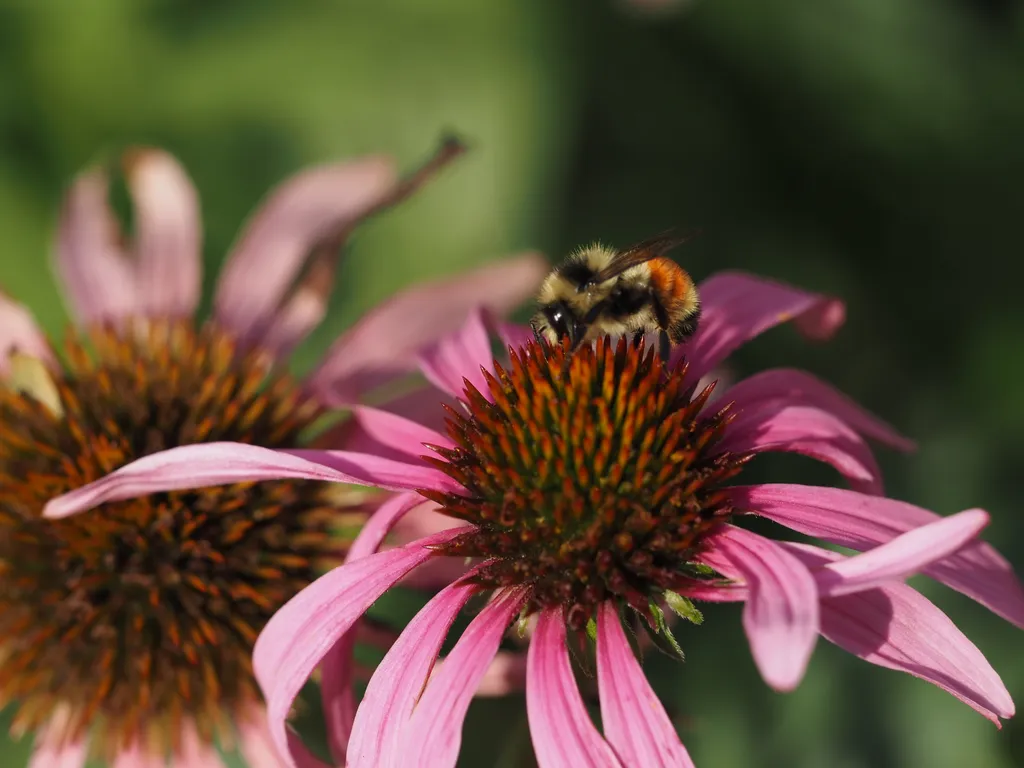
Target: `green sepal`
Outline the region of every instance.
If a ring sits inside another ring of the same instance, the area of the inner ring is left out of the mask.
[[[665,590],[664,597],[667,605],[676,615],[696,625],[702,624],[704,619],[702,612],[688,598],[669,590]]]

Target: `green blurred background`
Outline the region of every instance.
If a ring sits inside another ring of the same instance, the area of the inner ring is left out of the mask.
[[[474,150],[413,201],[360,230],[344,263],[330,319],[301,352],[305,365],[360,313],[402,286],[526,248],[539,248],[555,259],[579,242],[600,238],[621,245],[673,226],[702,226],[706,234],[679,256],[698,280],[721,268],[744,268],[846,298],[850,317],[844,330],[828,345],[808,345],[788,329],[773,332],[732,359],[736,375],[773,365],[802,366],[834,382],[921,442],[915,456],[882,455],[890,494],[945,513],[980,505],[994,514],[987,536],[1016,564],[1024,561],[1024,519],[1019,515],[1020,468],[1024,463],[1024,302],[1020,302],[1020,234],[1024,216],[1024,11],[1013,0],[774,0],[698,0],[646,11],[613,0],[379,0],[375,3],[334,0],[97,0],[90,3],[2,0],[0,10],[0,285],[32,306],[48,331],[60,334],[66,320],[48,266],[61,190],[82,166],[133,142],[163,145],[182,159],[202,193],[208,271],[215,273],[242,219],[269,187],[302,166],[366,152],[393,152],[409,167],[428,154],[442,130],[455,129]],[[704,626],[680,630],[687,663],[652,658],[649,675],[671,710],[698,766],[997,767],[1024,765],[1024,726],[1016,719],[999,731],[964,705],[921,681],[867,665],[822,642],[798,692],[771,694],[756,675],[734,606],[708,611]],[[957,594],[920,582],[988,656],[1018,700],[1024,700],[1024,635]],[[461,765],[530,764],[521,699],[473,707]],[[830,473],[795,459],[763,459],[756,467],[762,478],[835,482]],[[29,742],[0,746],[0,766],[24,766]]]

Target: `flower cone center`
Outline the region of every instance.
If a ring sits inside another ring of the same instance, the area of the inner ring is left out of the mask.
[[[573,627],[582,626],[602,601],[615,598],[646,613],[651,599],[679,581],[702,537],[732,511],[717,487],[737,473],[744,459],[714,449],[729,419],[725,410],[709,415],[702,412],[713,387],[695,395],[683,368],[670,372],[645,344],[603,339],[570,353],[566,347],[531,342],[488,379],[487,397],[467,384],[467,414],[452,410],[447,429],[457,448],[439,450],[434,463],[466,488],[462,494],[424,493],[450,514],[476,526],[444,547],[444,554],[485,558],[474,579],[486,587],[527,586],[531,593],[530,609],[562,607]]]
[[[217,329],[174,322],[137,324],[128,334],[100,328],[66,341],[63,364],[51,373],[62,406],[58,410],[0,383],[0,704],[16,703],[15,731],[42,727],[56,711],[66,712],[66,736],[75,737],[90,727],[96,751],[112,754],[143,733],[154,750],[174,749],[183,721],[190,719],[207,739],[230,722],[230,713],[259,701],[249,659],[254,639],[273,612],[315,577],[317,561],[327,553],[329,509],[320,484],[297,482],[243,484],[158,494],[108,504],[62,521],[41,519],[44,502],[149,453],[180,445],[226,440],[273,446],[292,446],[319,412],[291,380],[274,372],[260,354],[241,355]]]

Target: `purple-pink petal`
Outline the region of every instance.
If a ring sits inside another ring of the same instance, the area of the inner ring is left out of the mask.
[[[523,595],[515,591],[499,594],[475,617],[429,682],[413,713],[411,720],[405,729],[400,754],[417,756],[419,764],[433,768],[456,765],[461,743],[461,733],[468,708],[498,649],[505,631],[522,605]]]
[[[397,172],[392,159],[374,156],[330,166],[316,167],[294,176],[272,191],[249,220],[227,260],[219,280],[215,297],[215,316],[218,323],[242,338],[257,340],[270,325],[315,247],[324,239],[344,232],[386,199],[398,181]]]
[[[432,556],[431,547],[447,542],[455,533],[443,532],[435,536],[397,549],[370,555],[338,567],[316,580],[284,605],[269,621],[257,639],[253,656],[254,671],[267,705],[270,734],[281,758],[293,768],[297,765],[288,748],[289,741],[286,721],[297,694],[324,657],[350,630],[376,600],[411,570]]]
[[[998,675],[978,649],[940,609],[906,584],[889,584],[883,587],[822,600],[822,633],[828,640],[872,664],[908,673],[934,684],[958,698],[998,725],[1000,717],[1009,719],[1015,712],[1013,701]],[[807,545],[788,544],[788,548],[817,573],[841,561],[842,555]]]
[[[787,484],[767,484],[730,488],[729,495],[736,508],[762,515],[799,532],[857,550],[865,550],[884,543],[909,530],[939,520],[939,515],[905,502],[833,488]],[[990,545],[976,540],[954,554],[924,569],[923,573],[970,597],[1019,627],[1024,628],[1024,589],[1009,563]]]
[[[724,525],[708,539],[706,550],[700,554],[700,560],[728,577],[742,580],[749,585],[749,597],[744,607],[743,622],[755,661],[765,681],[776,690],[785,691],[794,689],[802,678],[817,639],[819,624],[817,587],[812,575],[799,559],[773,541],[730,525]]]
[[[477,591],[476,586],[465,582],[458,582],[445,588],[423,607],[410,622],[373,673],[357,712],[348,746],[346,765],[350,768],[400,768],[409,753],[402,750],[402,736],[450,628],[460,610]]]
[[[184,169],[169,153],[157,149],[139,148],[126,153],[124,158],[125,178],[133,199],[135,215],[135,234],[134,249],[137,272],[139,309],[149,317],[190,317],[196,309],[201,293],[202,270],[201,253],[202,227],[197,193]]]
[[[465,389],[464,379],[469,381],[479,391],[487,395],[488,389],[481,368],[492,370],[493,357],[482,308],[476,307],[459,329],[443,336],[421,350],[417,356],[420,369],[426,378],[439,389],[453,396],[461,396]]]
[[[801,333],[813,338],[828,338],[844,322],[845,312],[842,302],[834,298],[806,292],[791,286],[740,272],[720,272],[703,282],[699,287],[702,303],[702,314],[699,329],[692,339],[673,354],[674,362],[685,356],[690,365],[690,374],[698,377],[711,370],[742,344],[781,323],[794,319]]]
[[[912,575],[928,565],[957,551],[973,539],[989,522],[989,515],[981,509],[971,509],[911,530],[875,548],[854,556],[839,560],[822,568],[821,573],[815,573],[820,593],[831,597],[861,591]]]
[[[0,289],[0,376],[6,375],[10,369],[9,357],[13,353],[22,353],[49,362],[53,360],[53,355],[45,336],[36,323],[30,311],[23,305],[14,301]]]
[[[829,464],[847,478],[855,489],[865,493],[879,494],[883,492],[881,471],[867,443],[852,428],[836,417],[816,407],[768,404],[768,407],[745,408],[729,426],[720,445],[722,450],[740,453],[754,453],[780,451],[802,454]]]
[[[454,443],[446,436],[428,427],[392,412],[363,406],[357,406],[352,409],[353,416],[364,434],[376,443],[408,457],[418,457],[428,453],[423,445],[428,444],[448,448],[454,447]]]
[[[44,507],[44,517],[63,518],[95,507],[103,503],[155,493],[235,483],[284,479],[304,479],[375,486],[389,490],[413,490],[421,488],[461,488],[443,473],[422,463],[406,463],[369,455],[335,451],[298,450],[280,451],[247,444],[221,442],[183,446],[143,457],[98,480],[53,499]]]
[[[830,385],[803,371],[791,369],[771,369],[751,376],[730,387],[720,395],[722,402],[734,402],[736,408],[744,411],[775,406],[800,405],[815,407],[830,413],[844,422],[860,434],[886,445],[904,451],[914,450],[915,445],[912,441],[900,434],[892,427],[863,408]]]
[[[611,603],[601,605],[597,619],[597,674],[604,735],[624,765],[648,768],[689,768],[693,764],[662,704],[648,683],[622,628],[619,614]]]
[[[415,353],[435,340],[459,328],[474,308],[484,306],[498,314],[506,314],[532,295],[549,267],[539,255],[530,253],[500,261],[457,276],[428,283],[422,283],[398,293],[366,314],[332,346],[321,365],[313,375],[310,384],[321,399],[330,404],[349,404],[356,401],[360,393],[393,375],[410,371],[416,367]]]
[[[101,169],[91,169],[77,177],[66,195],[58,224],[55,264],[61,286],[74,318],[82,325],[120,319],[139,310],[135,265],[129,261],[120,244],[120,227],[108,204],[108,182],[106,174]]]
[[[609,745],[593,725],[578,689],[571,667],[566,644],[566,628],[560,611],[546,610],[539,614],[535,631],[528,650],[526,699],[529,727],[539,768],[577,768],[581,766],[596,768],[617,768],[622,765]]]

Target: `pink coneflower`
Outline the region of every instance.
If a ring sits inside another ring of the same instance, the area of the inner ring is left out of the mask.
[[[738,383],[710,408],[710,386],[696,392],[694,383],[744,341],[789,318],[810,335],[825,336],[843,320],[841,304],[744,275],[724,273],[700,286],[706,310],[700,331],[666,368],[644,345],[605,340],[577,351],[567,363],[565,348],[537,344],[521,329],[501,328],[513,347],[508,364],[493,363],[485,324],[480,316],[420,356],[426,376],[462,404],[448,411],[447,436],[391,413],[362,408],[356,415],[368,435],[410,461],[339,451],[279,453],[230,444],[182,448],[145,459],[50,504],[48,515],[60,516],[132,494],[244,479],[308,477],[420,490],[420,494],[400,494],[370,520],[343,566],[318,579],[275,614],[255,646],[254,667],[267,700],[271,739],[292,764],[317,765],[285,723],[298,690],[320,664],[334,759],[349,766],[455,765],[467,707],[511,623],[532,624],[526,675],[527,711],[540,766],[686,766],[691,760],[628,644],[624,625],[666,637],[665,605],[691,615],[687,600],[744,600],[743,622],[755,662],[769,686],[786,691],[798,685],[819,634],[872,663],[908,672],[946,689],[994,721],[1013,715],[1013,702],[985,658],[943,613],[901,580],[920,570],[1024,627],[1024,591],[1007,563],[992,547],[973,539],[988,517],[977,509],[946,518],[882,495],[879,474],[864,436],[902,448],[908,443],[827,385],[800,371],[768,371]],[[472,563],[418,613],[375,671],[353,719],[351,681],[352,628],[371,604],[419,565],[445,556]],[[749,456],[762,451],[797,451],[834,465],[857,490],[791,485],[736,486]],[[434,500],[455,526],[402,547],[373,554],[389,528],[423,497]],[[737,526],[748,513],[762,515],[800,532],[864,552],[853,557],[769,539]],[[573,674],[567,642],[595,652],[603,733],[590,720]],[[456,616],[476,597],[485,603],[434,675],[434,662]],[[427,463],[413,463],[425,443],[436,453]]]
[[[292,379],[283,368],[289,353],[323,318],[340,245],[358,221],[409,194],[458,151],[449,143],[429,164],[409,178],[399,179],[391,159],[374,156],[305,171],[272,192],[244,229],[220,276],[210,321],[193,319],[201,288],[200,220],[196,193],[181,166],[162,150],[135,150],[126,156],[126,179],[135,204],[135,238],[123,242],[107,202],[108,175],[98,168],[80,175],[68,193],[60,220],[56,265],[75,323],[59,353],[46,340],[25,308],[0,294],[0,705],[14,704],[14,733],[36,732],[35,766],[81,766],[89,752],[130,767],[171,754],[175,765],[217,765],[214,739],[239,745],[254,765],[270,766],[262,701],[251,668],[252,645],[267,619],[330,564],[338,564],[352,538],[341,527],[365,518],[365,509],[330,486],[293,479],[137,497],[109,505],[89,516],[56,521],[42,519],[44,502],[149,454],[181,445],[228,440],[275,448],[300,446],[318,418],[362,393],[373,382],[408,371],[416,347],[458,327],[478,296],[502,313],[532,293],[545,267],[538,256],[513,259],[455,278],[406,290],[367,315],[336,343],[308,379]]]

